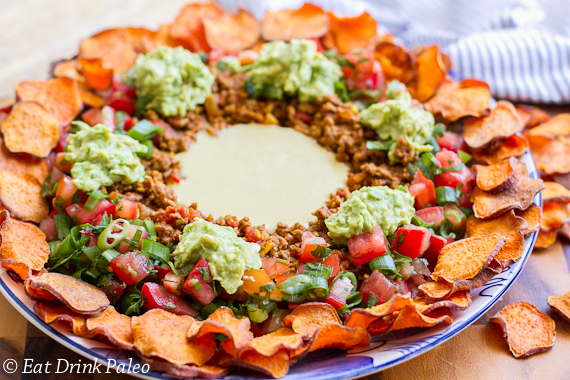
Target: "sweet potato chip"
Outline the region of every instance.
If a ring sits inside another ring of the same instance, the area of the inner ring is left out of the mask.
[[[373,307],[364,309],[358,308],[353,309],[345,324],[348,328],[354,328],[358,326],[368,329],[372,324],[381,318],[393,313],[403,308],[403,307],[411,302],[410,294],[401,295],[397,294],[385,303]]]
[[[86,322],[85,317],[73,312],[64,306],[56,306],[37,301],[34,306],[34,311],[45,323],[50,324],[60,321],[64,321],[70,324],[73,334],[83,337],[93,337],[94,334],[89,333],[86,327]]]
[[[439,308],[426,315],[419,310],[413,302],[412,302],[399,311],[391,328],[392,331],[400,330],[410,328],[427,328],[432,327],[440,323],[444,322],[451,324],[453,320],[453,315],[446,307]]]
[[[35,178],[42,185],[48,175],[49,169],[47,161],[43,159],[39,159],[27,154],[23,154],[11,153],[6,147],[2,138],[0,136],[0,169],[8,170],[19,175],[28,174]]]
[[[414,64],[416,72],[415,82],[410,90],[414,98],[421,102],[425,102],[433,96],[436,90],[444,80],[449,67],[446,66],[443,56],[437,45],[434,45],[422,52],[417,58]]]
[[[179,13],[170,27],[169,34],[172,39],[178,44],[194,52],[204,51],[209,52],[210,48],[206,40],[204,28],[202,20],[206,18],[212,18],[221,16],[224,12],[213,2],[205,3],[191,3],[186,5]]]
[[[225,13],[218,17],[212,18],[204,18],[202,21],[204,28],[206,40],[211,49],[222,49],[228,52],[238,52],[254,45],[260,39],[260,26],[258,21],[247,11],[240,9],[237,14]]]
[[[339,53],[346,53],[358,49],[366,48],[377,35],[377,27],[376,22],[371,15],[365,12],[358,16],[354,17],[349,17],[339,18],[333,13],[329,11],[330,21],[330,28],[329,32],[324,38],[330,42],[328,48],[336,47]]]
[[[79,82],[85,79],[79,71],[78,63],[76,59],[72,59],[68,60],[61,61],[57,63],[53,70],[53,75],[56,77],[63,77],[71,79]]]
[[[159,359],[145,357],[141,357],[141,364],[143,365],[148,364],[151,371],[156,371],[163,372],[177,378],[195,378],[218,379],[222,378],[229,373],[229,369],[211,365],[194,366],[190,365],[177,366],[163,360]]]
[[[40,104],[32,102],[21,102],[14,105],[11,112],[8,116],[0,125],[0,129],[4,136],[4,143],[9,151],[15,153],[26,153],[40,158],[47,157],[60,140],[61,134],[61,127],[57,119],[50,113],[45,110]]]
[[[519,157],[526,153],[528,146],[526,139],[517,135],[514,135],[501,141],[497,141],[487,148],[476,150],[472,150],[473,157],[476,161],[491,164],[499,163],[505,159],[512,157]]]
[[[414,70],[413,69],[412,58],[409,52],[403,48],[391,42],[386,41],[378,44],[375,49],[375,56],[382,68],[382,70],[387,81],[393,80],[397,80],[405,84],[409,82],[412,78]]]
[[[555,182],[549,181],[545,181],[545,188],[542,192],[542,197],[544,202],[559,202],[570,203],[570,191],[563,186]]]
[[[547,231],[560,229],[564,223],[568,221],[569,215],[565,204],[561,202],[548,202],[543,204],[542,220],[541,225],[541,229]]]
[[[101,107],[104,105],[105,101],[104,97],[98,94],[91,90],[84,80],[83,82],[78,82],[79,90],[81,99],[84,104],[90,107]]]
[[[528,226],[520,231],[523,236],[527,236],[536,231],[540,228],[542,217],[542,211],[540,207],[533,203],[529,208],[523,211],[521,210],[515,210],[515,214],[520,217],[521,217],[527,222]]]
[[[251,341],[253,337],[250,331],[250,320],[246,318],[237,319],[232,310],[226,307],[220,307],[213,312],[205,321],[196,322],[191,325],[187,333],[188,339],[192,340],[196,338],[200,338],[207,335],[222,334],[229,338],[219,345],[228,353],[235,356],[238,350],[246,345]]]
[[[451,283],[455,280],[462,280],[474,278],[478,274],[490,263],[505,244],[506,238],[498,234],[490,234],[490,235],[471,237],[453,242],[445,246],[440,253],[438,257],[437,263],[431,276],[436,281],[440,279]]]
[[[553,230],[546,230],[540,229],[535,244],[534,248],[537,249],[544,249],[549,247],[553,244],[555,243],[557,235],[557,231]]]
[[[458,291],[474,289],[484,285],[498,272],[491,268],[484,268],[478,275],[471,279],[465,280],[456,280],[451,284],[443,281],[441,282],[434,282],[434,281],[425,283],[419,286],[419,292],[430,302],[434,302],[446,299]]]
[[[283,349],[268,357],[261,355],[254,351],[247,351],[240,355],[239,360],[232,360],[227,364],[232,364],[237,366],[246,368],[261,372],[275,378],[279,378],[283,377],[288,373],[291,362],[290,353],[288,349]]]
[[[100,58],[82,58],[84,59],[79,59],[78,63],[82,68],[82,72],[85,78],[87,84],[93,89],[103,91],[108,89],[111,87],[113,80],[113,69],[104,67]]]
[[[509,159],[496,164],[486,166],[482,165],[475,165],[476,173],[476,181],[477,187],[484,191],[495,192],[500,192],[506,190],[511,185],[516,173],[516,158],[512,157]]]
[[[166,24],[162,24],[157,31],[150,33],[146,35],[141,38],[142,52],[147,53],[155,50],[162,46],[166,46],[173,47],[177,46],[176,42],[171,38],[169,34],[169,30],[170,26]]]
[[[331,324],[342,324],[337,312],[329,303],[310,302],[308,303],[304,303],[295,308],[292,313],[286,316],[284,320],[284,325],[289,326],[297,333],[299,333],[306,337],[312,337],[318,328]]]
[[[92,285],[71,276],[61,274],[53,272],[47,273],[32,278],[29,285],[31,289],[41,289],[49,292],[74,312],[83,315],[92,315],[106,309],[109,305],[109,301],[105,293],[101,290]]]
[[[536,107],[522,104],[516,106],[517,111],[521,117],[525,128],[531,128],[536,126],[548,120],[549,116],[546,112]]]
[[[531,206],[537,193],[544,189],[545,186],[543,181],[539,179],[533,179],[524,174],[517,164],[517,173],[514,178],[511,186],[506,190],[502,192],[493,194],[483,191],[476,187],[471,196],[471,201],[474,202],[473,209],[475,216],[482,219],[486,219],[503,212],[513,209],[525,210]]]
[[[17,219],[38,223],[48,216],[49,208],[46,200],[42,195],[42,187],[35,178],[27,174],[20,175],[7,170],[0,170],[0,201]]]
[[[550,306],[559,314],[568,321],[570,322],[570,292],[568,292],[561,296],[549,296],[547,301]]]
[[[278,351],[283,350],[293,351],[302,347],[304,342],[303,335],[296,332],[289,328],[283,327],[271,333],[260,336],[253,339],[246,346],[239,350],[238,355],[240,359],[244,352],[253,351],[263,356],[269,357],[277,353]]]
[[[343,350],[347,350],[359,346],[365,347],[369,345],[370,341],[370,337],[368,333],[364,328],[357,326],[355,328],[351,328],[341,325],[333,324],[329,324],[318,329],[311,342],[309,352],[312,352],[324,348],[338,348]]]
[[[29,286],[34,278],[39,277],[48,271],[42,268],[36,275],[32,274],[28,276],[24,282],[24,289],[27,296],[31,299],[37,301],[44,301],[50,303],[58,303],[57,299],[54,295],[47,291],[42,289],[34,289]]]
[[[424,106],[427,110],[435,114],[441,114],[444,119],[451,121],[455,121],[463,117],[468,116],[480,117],[489,107],[491,95],[489,86],[484,82],[471,79],[466,79],[460,82],[444,81],[439,88],[436,93]]]
[[[491,318],[491,322],[498,324],[502,329],[510,350],[516,358],[528,356],[537,353],[546,351],[553,347],[555,339],[555,323],[549,316],[543,313],[534,306],[525,302],[516,302],[507,305]]]
[[[542,170],[547,174],[566,173],[570,173],[570,141],[568,138],[560,137],[556,139],[545,136],[537,135],[526,135],[534,159],[538,169]]]
[[[133,336],[131,326],[131,317],[118,313],[113,306],[109,306],[105,311],[99,315],[86,320],[86,328],[90,334],[97,335],[103,335],[114,345],[122,349],[129,350],[133,350]]]
[[[211,336],[195,339],[190,343],[187,339],[187,331],[194,322],[192,317],[174,314],[162,309],[153,309],[140,316],[132,317],[131,324],[134,341],[134,346],[142,355],[152,357],[157,357],[179,366],[187,364],[202,365],[212,358],[216,350],[216,345],[214,340]]]
[[[78,57],[85,59],[100,59],[104,68],[113,70],[115,74],[120,74],[129,70],[134,64],[138,53],[134,45],[127,27],[126,29],[111,29],[100,32],[89,38],[81,41]]]
[[[468,146],[474,149],[479,149],[489,145],[494,139],[509,137],[523,130],[524,126],[521,119],[511,102],[500,100],[494,109],[492,109],[488,115],[481,117],[468,119],[464,125],[463,136]]]
[[[330,25],[330,19],[328,14],[321,8],[313,4],[305,3],[298,9],[293,10],[267,11],[264,18],[261,31],[263,39],[267,41],[278,40],[290,41],[292,39],[304,39],[319,38],[328,33]]]
[[[414,300],[414,303],[417,309],[423,314],[429,314],[437,309],[444,307],[449,309],[460,310],[465,310],[471,305],[472,301],[469,290],[459,290],[450,295],[446,299],[433,302],[428,302],[428,300],[416,297]]]
[[[82,103],[77,83],[69,78],[60,77],[46,80],[47,81],[31,81],[21,82],[16,85],[16,94],[20,101],[26,101],[39,103],[58,120],[60,124],[64,126],[70,123],[82,109]]]
[[[570,113],[562,113],[555,116],[543,123],[529,130],[526,134],[533,135],[542,135],[552,137],[562,136],[566,136],[570,135]]]
[[[0,260],[5,268],[12,270],[23,280],[27,278],[30,271],[36,272],[41,270],[47,261],[50,251],[44,233],[37,226],[14,219],[10,215],[7,211],[1,211],[0,216],[4,221],[0,228],[1,243],[0,248]]]

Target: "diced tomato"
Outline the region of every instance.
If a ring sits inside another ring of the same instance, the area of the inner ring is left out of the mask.
[[[331,274],[329,278],[329,283],[331,283],[334,279],[340,272],[340,260],[338,254],[328,256],[323,262],[323,265],[326,265],[332,268],[332,270]]]
[[[360,292],[362,293],[363,301],[367,303],[371,294],[375,296],[377,300],[376,304],[380,304],[385,302],[392,297],[395,293],[395,287],[393,283],[387,278],[378,270],[374,270],[368,279],[365,279],[360,288]]]
[[[183,286],[183,291],[192,296],[195,300],[203,305],[206,305],[212,302],[217,295],[211,285],[213,280],[208,263],[205,259],[200,259],[188,275]]]
[[[388,249],[384,234],[380,226],[374,226],[371,231],[350,238],[347,243],[350,255],[352,256],[352,263],[357,266],[368,263],[373,259],[386,253]]]
[[[66,160],[67,153],[65,152],[60,152],[62,153],[57,153],[55,161],[55,167],[60,170],[64,172],[70,172],[72,167],[72,163]]]
[[[174,294],[180,297],[181,293],[182,287],[185,281],[185,277],[176,275],[171,271],[164,276],[162,281],[163,285],[169,292]]]
[[[243,66],[254,62],[258,59],[259,59],[259,54],[257,51],[250,49],[246,49],[248,50],[243,50],[238,53],[238,59],[240,60],[240,64]]]
[[[296,275],[296,273],[288,273],[290,274],[280,275],[276,276],[275,281],[275,282],[278,288],[281,284],[281,283],[290,278]]]
[[[87,211],[82,205],[78,204],[73,204],[65,208],[66,213],[71,217],[77,217],[79,224],[89,223],[95,220],[100,216],[104,214],[111,215],[114,213],[115,209],[115,205],[114,205],[106,199],[102,199],[97,203],[92,212]]]
[[[57,239],[57,231],[55,227],[55,223],[53,217],[50,216],[42,220],[39,226],[40,230],[46,235],[46,240],[49,241],[53,241]]]
[[[443,136],[441,137],[436,136],[436,141],[441,149],[446,149],[457,153],[459,149],[467,153],[468,148],[463,138],[460,134],[454,132],[448,131],[443,131]]]
[[[352,290],[353,286],[350,280],[346,279],[339,279],[334,283],[328,296],[324,301],[325,302],[333,306],[337,311],[341,308],[346,305],[346,301]]]
[[[254,337],[259,337],[263,335],[262,329],[263,325],[259,323],[251,323],[250,327],[250,331],[251,331]]]
[[[110,278],[101,288],[106,294],[110,302],[114,304],[119,298],[122,294],[126,287],[125,283],[121,282],[114,278]]]
[[[415,198],[414,207],[417,210],[436,205],[435,187],[433,181],[427,179],[421,170],[417,170],[415,174],[411,185],[409,189],[411,195]]]
[[[185,301],[176,295],[171,293],[163,287],[155,283],[149,282],[145,282],[141,291],[141,297],[145,298],[144,308],[145,310],[156,309],[163,309],[178,315],[188,315],[192,317],[196,317],[200,314]]]
[[[303,112],[296,112],[295,117],[295,118],[300,120],[308,124],[312,123],[313,119],[313,116],[310,115]]]
[[[288,263],[280,261],[275,258],[268,258],[262,260],[262,264],[263,268],[267,274],[270,278],[274,278],[278,275],[285,273],[289,269],[291,265]]]
[[[435,187],[446,186],[455,188],[459,185],[468,186],[469,182],[471,178],[470,171],[465,165],[461,171],[450,171],[434,176]],[[458,155],[454,152],[446,150],[442,150],[436,154],[435,157],[438,162],[438,169],[461,164],[462,162]]]
[[[454,232],[461,232],[465,228],[467,219],[464,213],[454,204],[449,203],[444,206],[444,214],[445,218],[450,222],[452,226],[451,230]]]
[[[69,133],[67,132],[63,132],[63,130],[59,141],[55,148],[55,152],[58,153],[60,153],[64,151],[64,149],[67,145],[67,140],[69,136]]]
[[[315,37],[309,39],[313,41],[316,43],[317,47],[317,51],[321,53],[325,52],[324,51],[324,48],[319,38]]]
[[[245,230],[245,239],[249,242],[256,242],[260,240],[261,240],[261,235],[260,231],[256,228],[252,227],[247,227]]]
[[[91,126],[93,126],[101,122],[101,108],[99,107],[94,107],[82,113],[81,118],[84,122]]]
[[[115,215],[120,218],[129,219],[137,219],[139,214],[138,207],[138,203],[124,198],[117,203],[115,210]]]
[[[115,258],[109,263],[114,272],[121,281],[128,285],[133,285],[142,280],[150,273],[150,264],[147,256],[143,253],[128,252]]]
[[[434,228],[438,227],[444,219],[444,208],[440,206],[430,207],[415,211],[415,215],[426,224],[434,224]]]
[[[270,313],[269,318],[263,323],[262,332],[264,335],[275,331],[282,327],[283,327],[284,318],[289,314],[289,309],[277,309]]]
[[[134,237],[137,231],[140,230],[141,232],[141,236],[138,242],[140,247],[142,240],[148,238],[148,233],[144,227],[132,224],[131,224],[128,232],[127,237],[132,240]],[[121,253],[124,253],[132,249],[136,249],[130,247],[129,243],[123,241],[118,244],[117,250]]]
[[[73,183],[71,177],[65,175],[59,182],[57,187],[55,196],[53,200],[53,204],[54,206],[61,201],[58,199],[63,199],[63,207],[70,205],[72,203],[73,197],[77,191],[77,187]]]
[[[163,280],[166,275],[167,274],[171,272],[171,268],[169,266],[165,267],[161,266],[154,266],[154,268],[152,268],[156,271],[156,275],[158,279],[159,280]]]
[[[396,231],[395,245],[394,247],[395,251],[402,255],[412,258],[412,259],[417,258],[426,251],[429,246],[431,233],[427,228],[410,225],[400,228]]]
[[[119,80],[114,82],[114,83],[109,105],[116,111],[123,111],[132,116],[136,113],[135,101],[137,97],[135,90],[127,86]]]
[[[381,66],[375,58],[373,51],[369,49],[365,49],[345,54],[344,57],[355,67],[353,68],[348,65],[342,67],[343,74],[346,79],[347,86],[349,90],[376,90],[385,88],[385,80]]]
[[[442,237],[431,233],[430,240],[430,244],[426,251],[425,251],[421,257],[427,260],[429,264],[435,263],[439,254],[444,246],[448,244],[448,239]]]
[[[115,121],[115,111],[112,107],[108,106],[104,106],[101,111],[100,121],[99,122],[105,125],[110,129],[114,132],[116,128]]]
[[[237,56],[237,53],[233,52],[227,52],[222,48],[218,48],[211,50],[208,54],[208,63],[215,63],[227,56]]]
[[[435,157],[438,162],[438,168],[441,168],[456,165],[463,163],[457,154],[457,153],[450,150],[443,149],[436,153]]]
[[[314,254],[315,250],[320,246],[326,248],[327,248],[327,244],[324,238],[320,237],[316,237],[313,233],[309,231],[305,231],[302,235],[302,240],[300,262],[302,263],[306,263],[310,261],[320,261],[321,259]]]
[[[266,272],[262,269],[248,269],[244,271],[243,282],[243,290],[251,296],[258,298],[264,298],[267,292],[260,289],[262,288],[260,287],[270,285],[274,283]],[[282,299],[282,295],[276,285],[270,293],[270,299],[278,301]]]
[[[395,291],[395,293],[402,295],[405,294],[410,293],[410,289],[408,285],[407,281],[406,281],[402,279],[398,281],[390,280],[394,285]]]

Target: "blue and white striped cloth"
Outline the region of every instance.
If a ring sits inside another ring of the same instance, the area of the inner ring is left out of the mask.
[[[326,9],[349,16],[360,14],[366,10],[376,19],[380,27],[379,32],[390,32],[405,46],[410,47],[437,44],[452,58],[453,71],[464,77],[480,79],[489,84],[495,97],[515,101],[539,103],[570,103],[570,0],[307,0]],[[266,10],[298,8],[305,0],[216,0],[225,10],[234,11],[242,7],[253,13],[258,19],[262,19]]]

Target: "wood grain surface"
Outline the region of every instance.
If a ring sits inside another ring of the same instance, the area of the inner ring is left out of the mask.
[[[549,380],[570,378],[570,325],[550,309],[546,302],[548,295],[560,295],[570,290],[570,250],[557,242],[551,249],[534,252],[520,277],[499,303],[473,325],[457,336],[425,354],[378,374],[366,377],[367,380],[424,379],[534,379]],[[91,1],[69,0],[0,0],[0,105],[13,101],[13,87],[19,80],[46,79],[51,61],[72,57],[76,53],[80,40],[106,28],[117,26],[140,26],[154,28],[173,19],[186,0],[101,0]],[[506,304],[515,301],[528,301],[553,317],[557,325],[556,343],[551,351],[524,359],[515,359],[510,353],[498,327],[489,323],[489,318]],[[12,357],[22,364],[24,357],[43,362],[65,358],[72,362],[87,361],[43,334],[18,314],[4,298],[0,296],[0,362]],[[15,373],[9,376],[0,369],[0,379],[77,379],[77,374],[44,375]],[[81,375],[80,379],[130,379],[129,375],[101,374],[97,375]],[[551,109],[555,111],[569,110],[567,105]]]

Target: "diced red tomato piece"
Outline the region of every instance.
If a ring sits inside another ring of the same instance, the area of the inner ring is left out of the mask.
[[[467,219],[464,213],[454,204],[449,203],[444,206],[444,217],[450,222],[452,226],[451,230],[454,232],[460,232],[464,229],[466,225]]]
[[[169,292],[174,294],[180,297],[181,293],[182,287],[185,281],[185,277],[176,275],[171,271],[164,276],[162,281],[163,285]]]
[[[375,258],[382,255],[388,251],[388,249],[385,236],[380,226],[374,226],[371,231],[350,238],[347,243],[350,255],[352,256],[352,263],[357,266],[368,263]]]
[[[290,278],[296,275],[296,273],[288,273],[290,274],[280,275],[276,276],[275,281],[275,282],[278,288],[281,284],[281,283]]]
[[[275,258],[262,259],[262,264],[263,268],[267,274],[271,278],[275,278],[275,277],[284,273],[290,268],[291,264],[282,262]]]
[[[446,186],[456,188],[461,184],[467,189],[469,186],[469,182],[471,179],[472,174],[469,168],[464,166],[461,171],[450,171],[434,176],[435,187]],[[436,154],[435,157],[438,162],[438,169],[461,164],[462,162],[458,155],[454,152],[446,150],[442,150]]]
[[[194,317],[198,316],[199,312],[193,308],[185,301],[181,298],[171,293],[163,287],[155,283],[149,282],[145,282],[141,291],[141,297],[145,297],[144,310],[157,309],[163,309],[178,315],[188,315]]]
[[[72,163],[66,160],[67,153],[65,152],[60,152],[62,153],[57,153],[55,161],[55,167],[60,170],[64,172],[70,172],[72,167]]]
[[[167,273],[171,272],[171,268],[169,266],[165,267],[161,266],[154,266],[154,268],[152,268],[156,271],[156,275],[158,279],[159,280],[163,280]]]
[[[53,204],[54,206],[60,202],[59,198],[63,199],[64,203],[63,204],[64,207],[69,205],[72,203],[73,197],[77,191],[77,187],[72,183],[72,178],[68,176],[64,176],[59,182],[57,187],[55,196],[53,200]]]
[[[365,49],[345,54],[344,57],[356,68],[353,68],[347,65],[341,68],[346,79],[347,86],[349,90],[376,90],[385,88],[385,80],[381,66],[375,58],[373,51],[369,49]]]
[[[296,112],[295,117],[296,118],[308,124],[312,123],[313,119],[313,116],[310,115],[303,112]]]
[[[324,48],[319,38],[315,37],[309,39],[312,40],[316,43],[317,47],[317,51],[321,53],[324,52]]]
[[[140,230],[141,232],[141,236],[139,240],[138,239],[139,247],[139,249],[142,241],[147,238],[148,238],[148,233],[144,227],[142,226],[135,225],[131,224],[128,232],[127,237],[132,240],[134,237],[137,231]],[[127,242],[123,241],[121,242],[120,242],[117,249],[120,253],[124,253],[130,250],[136,248],[131,248],[129,244]]]
[[[325,302],[333,306],[337,311],[341,308],[346,305],[346,301],[352,290],[353,286],[349,279],[339,279],[334,283],[328,296],[324,301]]]
[[[368,300],[371,294],[375,296],[377,300],[376,304],[380,304],[385,302],[392,297],[395,293],[395,287],[393,283],[387,278],[378,270],[374,270],[368,279],[365,279],[360,288],[360,292],[362,293],[364,303],[369,301]]]
[[[129,219],[136,219],[139,213],[138,208],[138,202],[132,201],[128,199],[122,198],[117,204],[115,210],[115,215],[120,218]]]
[[[445,245],[449,243],[448,239],[442,237],[431,233],[430,240],[430,244],[426,251],[425,251],[421,257],[427,260],[429,264],[435,263],[439,254]]]
[[[249,242],[256,242],[260,240],[261,240],[261,235],[260,231],[256,228],[252,227],[247,227],[245,230],[245,239]]]
[[[64,149],[67,145],[67,140],[69,136],[69,133],[67,132],[63,132],[63,130],[59,141],[56,147],[55,146],[55,151],[56,153],[60,153],[64,151]]]
[[[123,111],[130,115],[130,116],[134,116],[136,112],[136,107],[135,105],[136,97],[129,97],[130,91],[122,89],[122,88],[115,90],[112,92],[109,105],[116,111]],[[133,90],[126,86],[129,90]]]
[[[109,263],[114,272],[121,281],[128,285],[133,285],[144,279],[150,272],[150,264],[147,256],[143,253],[128,252],[114,259]]]
[[[331,274],[329,278],[329,283],[331,283],[334,279],[340,272],[340,260],[338,254],[328,256],[323,262],[323,265],[326,265],[332,268],[332,270]]]
[[[201,259],[194,267],[190,273],[189,273],[183,286],[183,291],[192,296],[195,300],[203,305],[211,303],[217,295],[211,285],[210,285],[213,279],[209,269],[209,265],[205,259]],[[206,274],[206,280],[203,275],[202,272]]]
[[[444,208],[440,206],[425,208],[415,211],[415,215],[426,224],[434,224],[434,228],[438,227],[444,219]]]
[[[75,216],[78,220],[80,224],[88,223],[96,220],[100,216],[106,213],[108,215],[112,215],[115,209],[115,205],[114,205],[106,199],[101,199],[94,208],[92,212],[87,211],[82,205],[78,204],[74,204],[70,205],[65,208],[66,213],[71,217]]]
[[[394,284],[395,292],[396,293],[401,295],[405,294],[410,293],[410,289],[406,280],[400,279],[399,281],[389,280]]]
[[[49,241],[53,241],[57,239],[57,231],[55,227],[55,223],[53,218],[54,217],[50,216],[42,220],[39,226],[40,230],[46,235],[46,240]]]
[[[320,237],[316,237],[313,233],[309,231],[305,231],[302,235],[302,241],[300,261],[302,263],[306,263],[310,261],[320,261],[321,259],[313,254],[316,249],[320,246],[326,248],[327,248],[327,244],[324,238]]]
[[[114,278],[110,278],[101,288],[106,294],[110,302],[114,304],[119,298],[125,289],[127,284],[121,282]]]
[[[97,107],[94,107],[82,113],[81,118],[84,122],[91,126],[93,126],[101,122],[101,108]]]
[[[397,229],[394,250],[400,254],[412,258],[412,259],[417,258],[426,251],[429,246],[431,233],[427,228],[410,225]]]
[[[459,149],[467,153],[468,148],[463,138],[460,134],[454,132],[448,131],[443,131],[443,137],[436,136],[436,141],[441,149],[446,149],[457,153]]]
[[[417,210],[436,205],[436,201],[435,188],[433,181],[425,177],[425,176],[421,170],[417,170],[415,174],[409,190],[411,194],[415,198],[414,207]]]

